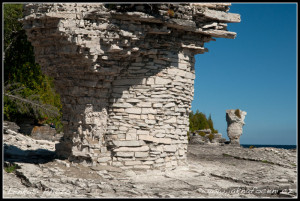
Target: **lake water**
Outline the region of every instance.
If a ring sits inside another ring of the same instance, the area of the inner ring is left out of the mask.
[[[291,149],[296,149],[297,147],[297,145],[263,145],[247,144],[241,144],[241,146],[245,148],[249,148],[250,146],[254,146],[258,148],[261,147],[272,147],[276,148]]]

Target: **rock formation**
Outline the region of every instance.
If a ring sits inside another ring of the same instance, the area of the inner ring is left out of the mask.
[[[56,133],[58,132],[54,129],[56,128],[51,128],[48,124],[44,124],[46,125],[34,126],[30,135],[33,139],[42,140],[57,141],[61,140],[59,139],[64,135],[61,133]]]
[[[11,130],[15,132],[19,132],[20,128],[15,122],[4,121],[3,124],[3,129],[9,128]]]
[[[16,123],[7,121],[4,121],[4,125],[3,123],[5,129],[9,129],[15,132],[21,133],[29,136],[34,139],[39,140],[44,140],[55,141],[59,141],[63,134],[62,132],[58,134],[55,128],[51,128],[48,124],[35,124],[33,119],[25,119],[28,120],[23,122],[18,125]]]
[[[227,134],[230,140],[230,144],[235,145],[240,145],[239,139],[242,134],[243,130],[244,122],[245,117],[247,113],[244,111],[237,109],[235,110],[226,110],[226,114],[227,128]]]
[[[236,33],[227,31],[227,23],[240,22],[240,15],[228,13],[230,3],[167,4],[108,5],[97,3],[92,4],[76,3],[53,3],[41,4],[25,4],[23,22],[28,38],[34,47],[36,60],[42,67],[44,73],[54,78],[55,87],[61,98],[63,109],[64,137],[56,147],[57,154],[75,162],[85,161],[91,164],[110,165],[128,168],[146,168],[171,167],[185,162],[188,141],[187,136],[189,121],[188,117],[194,92],[193,87],[195,75],[194,68],[194,55],[206,52],[203,44],[215,39],[212,37],[235,38]]]
[[[205,145],[203,144],[220,145],[224,145],[224,142],[227,140],[224,138],[222,138],[222,134],[220,133],[213,133],[212,134],[211,129],[205,129],[201,130],[198,130],[193,133],[190,133],[189,138],[190,138],[189,141],[190,144],[198,144]]]

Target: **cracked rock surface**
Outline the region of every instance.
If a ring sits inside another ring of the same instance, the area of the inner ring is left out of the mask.
[[[187,157],[188,165],[166,170],[139,170],[125,169],[109,166],[100,166],[92,167],[85,164],[70,163],[66,160],[61,160],[50,154],[54,152],[55,143],[32,139],[19,133],[6,129],[4,136],[5,165],[13,164],[17,165],[17,169],[10,174],[3,170],[3,194],[5,198],[113,198],[227,198],[287,197],[297,197],[296,187],[297,183],[296,150],[290,150],[271,148],[256,148],[250,149],[231,146],[189,145]]]

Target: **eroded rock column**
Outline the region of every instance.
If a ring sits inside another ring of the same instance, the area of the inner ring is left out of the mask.
[[[226,110],[226,114],[227,128],[227,134],[230,140],[230,144],[233,145],[240,145],[240,140],[239,142],[240,136],[241,136],[243,131],[243,127],[245,124],[244,120],[247,113],[247,112],[237,109],[235,110]]]
[[[57,154],[72,161],[98,165],[112,165],[124,168],[145,168],[172,167],[185,163],[187,146],[188,116],[194,91],[193,87],[195,75],[194,70],[194,55],[208,51],[203,45],[215,37],[234,38],[236,34],[226,30],[227,26],[226,22],[240,22],[239,14],[228,13],[230,4],[226,3],[180,4],[169,5],[161,4],[149,5],[144,4],[116,6],[107,6],[103,4],[60,4],[29,4],[25,6],[24,28],[35,49],[36,60],[42,67],[43,72],[54,78],[56,90],[60,93],[63,106],[64,138],[56,147]]]

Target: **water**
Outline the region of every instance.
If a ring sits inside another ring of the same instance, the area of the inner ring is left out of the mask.
[[[241,144],[241,146],[245,148],[249,148],[250,146],[254,146],[258,148],[261,147],[272,147],[276,148],[291,149],[296,149],[297,147],[297,145],[263,145],[247,144]]]

